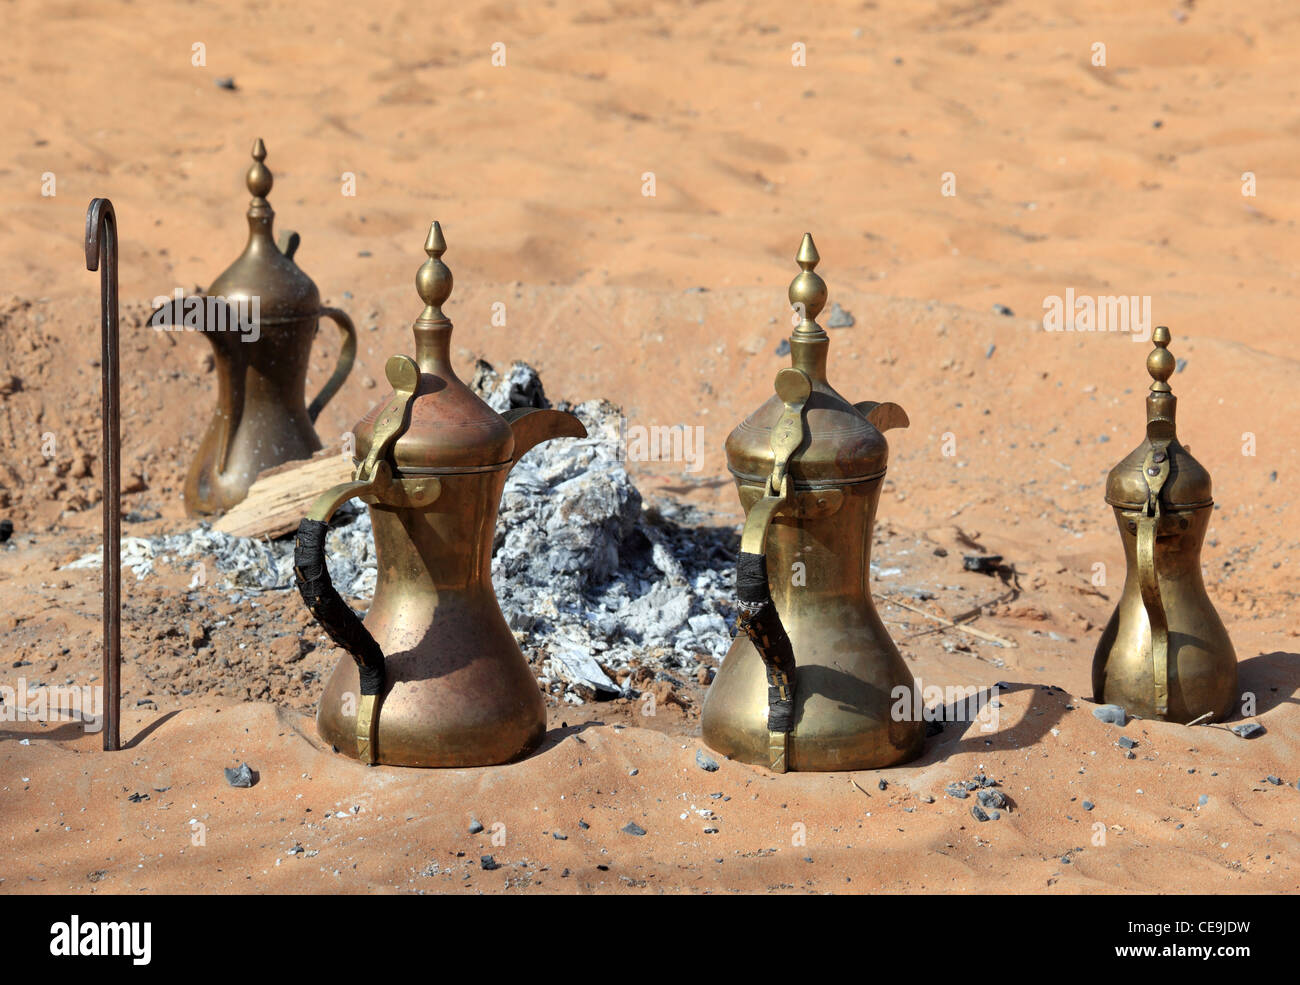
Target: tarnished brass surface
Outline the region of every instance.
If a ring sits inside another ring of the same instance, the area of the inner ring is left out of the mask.
[[[1175,368],[1168,329],[1162,325],[1153,331],[1154,348],[1146,364],[1153,381],[1147,400],[1147,438],[1110,472],[1105,495],[1114,510],[1126,553],[1127,571],[1122,596],[1100,639],[1093,661],[1093,684],[1096,701],[1121,705],[1134,716],[1186,723],[1208,714],[1213,721],[1230,716],[1238,696],[1237,659],[1230,638],[1206,593],[1201,572],[1201,549],[1213,508],[1210,475],[1177,440],[1175,421],[1176,400],[1167,381]]]
[[[877,768],[907,761],[920,753],[924,742],[924,722],[894,720],[895,688],[914,688],[914,680],[875,610],[869,588],[870,544],[881,484],[887,466],[888,444],[868,415],[878,411],[882,428],[906,423],[906,414],[896,405],[871,403],[864,411],[841,396],[826,380],[828,337],[815,320],[827,301],[826,285],[814,270],[819,259],[811,237],[806,234],[796,259],[802,269],[790,286],[789,299],[804,316],[790,337],[792,368],[779,373],[775,394],[731,433],[725,447],[745,511],[771,509],[771,517],[759,517],[772,597],[791,641],[796,661],[794,731],[788,735],[768,734],[768,691],[764,665],[748,636],[737,635],[708,693],[702,713],[702,734],[708,746],[734,759],[782,770],[820,771]],[[804,436],[788,453],[782,429],[789,428],[796,371],[806,379],[809,391],[799,410]]]
[[[415,278],[425,309],[414,324],[418,381],[402,412],[402,428],[393,432],[392,397],[357,425],[358,479],[366,487],[353,491],[370,504],[378,564],[377,588],[364,624],[385,654],[385,685],[368,728],[359,702],[359,676],[355,662],[344,653],[326,686],[317,713],[318,733],[342,752],[391,766],[466,767],[503,763],[522,756],[539,744],[545,729],[545,706],[534,676],[501,613],[490,578],[491,553],[500,498],[509,469],[528,448],[553,437],[586,435],[585,427],[572,415],[550,410],[515,411],[503,419],[459,380],[450,363],[451,322],[440,309],[451,293],[452,277],[441,258],[447,246],[436,222],[425,245],[428,258]],[[368,746],[359,740],[361,731],[374,739]]]
[[[222,513],[243,499],[258,473],[287,461],[308,458],[322,446],[313,426],[320,411],[341,386],[355,360],[356,331],[349,317],[338,309],[322,307],[317,286],[292,259],[299,239],[296,233],[286,233],[278,247],[273,238],[273,212],[267,198],[273,177],[263,162],[267,153],[261,139],[255,142],[246,181],[253,198],[247,214],[249,235],[244,252],[209,288],[205,297],[226,299],[233,309],[256,297],[260,312],[256,341],[248,341],[252,333],[206,329],[203,333],[213,347],[219,401],[183,487],[187,512],[191,515]],[[335,371],[308,408],[304,397],[311,344],[321,317],[336,322],[344,340]]]

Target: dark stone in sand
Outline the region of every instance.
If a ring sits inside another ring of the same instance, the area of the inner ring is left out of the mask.
[[[980,573],[994,573],[1004,558],[1000,555],[984,555],[971,554],[963,556],[963,566],[965,570]]]
[[[1000,791],[993,789],[982,789],[977,794],[977,799],[980,805],[986,808],[1002,808],[1006,806],[1007,802],[1005,797]]]
[[[1123,707],[1112,704],[1100,705],[1093,709],[1093,715],[1102,722],[1123,727],[1127,721],[1127,714]]]
[[[701,750],[697,750],[695,758],[697,765],[702,769],[708,772],[716,772],[719,768],[719,764],[715,760],[708,756]]]

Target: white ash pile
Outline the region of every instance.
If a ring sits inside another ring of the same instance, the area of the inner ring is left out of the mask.
[[[737,536],[733,528],[708,525],[709,517],[683,504],[660,502],[647,508],[624,468],[620,445],[621,409],[605,400],[558,406],[582,419],[589,437],[545,442],[530,451],[511,472],[503,495],[492,564],[494,586],[508,622],[541,656],[541,682],[572,701],[633,693],[628,672],[641,665],[664,679],[707,674],[727,650]],[[481,361],[471,384],[495,410],[549,406],[535,370],[517,361],[503,377]]]
[[[263,591],[293,588],[293,538],[270,541],[239,537],[213,530],[205,523],[187,532],[149,538],[123,537],[121,551],[122,566],[140,581],[152,574],[158,561],[193,571],[192,589],[207,585],[206,560],[212,560],[218,571],[226,576],[218,587],[230,591],[229,602],[237,605],[245,596]],[[327,554],[332,577],[339,594],[354,598],[371,596],[376,583],[376,564],[368,512],[347,503],[335,520],[340,524],[327,535]],[[102,552],[96,551],[68,564],[68,568],[99,568],[102,564]]]
[[[708,678],[730,644],[731,600],[738,532],[692,507],[667,501],[645,506],[619,455],[621,409],[603,400],[558,407],[579,416],[590,433],[585,439],[560,438],[537,445],[513,468],[504,490],[493,549],[492,580],[504,614],[545,688],[570,702],[637,695],[636,687],[656,678],[680,686],[682,677]],[[123,563],[141,579],[152,574],[156,560],[201,572],[200,561],[210,558],[225,579],[218,585],[235,604],[262,591],[293,590],[293,539],[262,541],[215,532],[205,525],[186,533],[149,538],[123,538]],[[327,556],[334,587],[347,599],[370,599],[376,584],[376,562],[369,511],[354,502],[337,513],[327,540]],[[504,376],[480,361],[471,385],[495,409],[549,406],[535,370],[516,362]],[[98,566],[98,551],[73,563],[77,566]]]

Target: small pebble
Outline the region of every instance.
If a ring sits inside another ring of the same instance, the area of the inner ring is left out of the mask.
[[[1126,710],[1120,706],[1111,704],[1097,706],[1093,711],[1093,716],[1105,723],[1117,725],[1123,727],[1127,721]]]
[[[622,828],[622,831],[631,835],[638,836],[643,836],[647,833],[644,829],[634,822],[630,822]]]
[[[878,781],[878,789],[881,791],[885,791],[888,785],[886,780],[882,779]]]
[[[998,303],[1000,304],[994,304],[992,308],[993,313],[1007,317],[1012,317],[1014,314],[1013,310],[1008,306]]]
[[[977,794],[977,799],[980,805],[986,808],[1002,808],[1006,806],[1007,802],[1005,797],[1000,791],[993,789],[981,789]]]
[[[480,866],[482,870],[487,871],[497,870],[500,866],[491,854],[481,856],[480,861]]]
[[[977,804],[971,806],[970,811],[971,815],[979,822],[985,822],[990,819],[988,814]]]
[[[232,91],[236,90],[237,86],[233,77],[222,77],[215,79],[215,85],[220,88]]]
[[[1086,800],[1082,801],[1082,806],[1085,811],[1092,811],[1095,806],[1093,802]]]
[[[484,825],[476,819],[472,819],[467,831],[471,834],[476,834],[481,833],[484,829]]]
[[[1274,775],[1269,775],[1266,780],[1271,784],[1279,786],[1284,782],[1278,777]]]
[[[945,789],[946,794],[957,799],[965,799],[970,795],[962,784],[953,783],[948,785]]]
[[[1122,736],[1117,740],[1117,744],[1124,749],[1132,749],[1137,746],[1137,742],[1128,736]]]
[[[719,770],[719,764],[715,760],[708,756],[701,750],[697,750],[695,760],[697,765],[702,769],[708,772],[715,772]]]
[[[238,788],[247,788],[253,786],[253,777],[252,772],[246,763],[242,763],[238,768],[224,768],[225,778],[230,786]]]
[[[987,555],[972,554],[963,556],[963,570],[980,573],[995,573],[1004,558],[1000,555]]]
[[[1208,803],[1209,799],[1208,795],[1203,794],[1198,797],[1198,806],[1204,806]]]
[[[850,327],[854,326],[855,320],[851,313],[842,308],[837,302],[834,302],[829,316],[827,320],[827,327],[832,329]]]
[[[1240,723],[1230,726],[1230,730],[1239,737],[1246,739],[1253,738],[1265,733],[1265,728],[1260,724],[1253,722],[1247,722],[1245,723]]]

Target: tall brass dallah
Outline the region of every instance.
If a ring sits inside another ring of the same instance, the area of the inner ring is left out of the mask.
[[[910,423],[896,403],[848,402],[827,381],[828,334],[815,322],[827,299],[826,284],[814,269],[820,259],[810,235],[805,235],[796,259],[801,270],[789,287],[789,300],[802,318],[790,337],[792,367],[776,374],[775,394],[727,437],[726,453],[746,514],[737,574],[738,632],[703,705],[702,730],[706,744],[727,756],[782,772],[868,769],[899,763],[919,755],[924,743],[924,722],[893,715],[895,705],[910,707],[914,680],[874,608],[868,584],[871,536],[889,449],[881,432]]]
[[[500,610],[489,574],[498,508],[508,471],[535,444],[560,436],[585,437],[585,428],[575,416],[560,411],[523,408],[497,414],[458,378],[450,363],[451,323],[441,309],[452,291],[452,274],[441,259],[447,245],[436,221],[424,246],[428,255],[415,280],[425,308],[414,324],[416,359],[397,354],[387,362],[387,377],[395,392],[355,427],[357,463],[354,480],[323,493],[299,528],[294,567],[304,601],[332,638],[347,651],[326,686],[317,715],[318,733],[341,751],[372,764],[435,767],[465,767],[504,763],[535,748],[545,731],[545,707],[536,680]],[[379,580],[364,625],[331,587],[323,549],[328,520],[342,503],[357,496],[371,507]]]
[[[1105,498],[1114,510],[1126,553],[1127,575],[1121,599],[1102,635],[1092,664],[1095,700],[1120,705],[1134,716],[1185,723],[1198,719],[1223,720],[1231,714],[1237,698],[1237,661],[1229,636],[1206,593],[1201,572],[1201,548],[1213,510],[1210,475],[1178,441],[1175,423],[1176,399],[1168,382],[1177,362],[1168,350],[1170,331],[1162,325],[1153,332],[1154,348],[1147,358],[1147,369],[1154,381],[1147,398],[1146,439],[1109,472]]]
[[[252,149],[253,160],[245,179],[253,198],[247,213],[249,237],[242,255],[210,285],[205,298],[218,302],[204,311],[204,333],[213,346],[218,385],[218,404],[187,477],[183,495],[189,515],[221,513],[242,500],[259,472],[288,461],[308,458],[323,446],[312,426],[323,407],[339,389],[350,370],[356,353],[356,332],[349,317],[338,309],[322,306],[317,286],[293,260],[300,237],[288,230],[276,245],[272,228],[274,213],[267,199],[274,179],[264,163],[267,151],[259,138]],[[312,342],[322,316],[336,322],[344,338],[335,371],[309,407],[305,403],[306,378]]]

